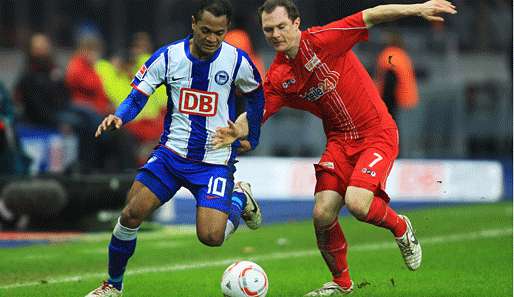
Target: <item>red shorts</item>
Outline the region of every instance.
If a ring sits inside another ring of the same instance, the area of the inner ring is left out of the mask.
[[[315,167],[317,183],[316,184],[315,193],[327,190],[337,191],[344,198],[348,186],[353,186],[366,189],[371,191],[378,196],[389,202],[389,198],[385,191],[386,181],[394,162],[398,155],[398,129],[386,129],[375,135],[371,136],[355,141],[345,141],[336,137],[332,137],[328,141],[326,149],[321,158],[319,163],[314,165]]]

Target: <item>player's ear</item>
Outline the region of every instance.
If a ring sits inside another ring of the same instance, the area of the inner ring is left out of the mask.
[[[191,23],[192,25],[192,29],[194,32],[196,25],[196,20],[194,15],[193,14]]]
[[[293,26],[294,24],[295,28],[299,28],[301,23],[301,20],[299,16],[298,18],[296,18],[293,22]]]

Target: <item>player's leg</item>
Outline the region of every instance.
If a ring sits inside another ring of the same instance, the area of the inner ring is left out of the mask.
[[[208,246],[214,247],[221,246],[225,240],[225,236],[228,222],[228,214],[219,210],[211,208],[203,207],[198,207],[197,209],[196,224],[197,236],[200,241],[204,244]]]
[[[327,283],[320,288],[308,293],[306,296],[329,296],[333,294],[348,294],[352,292],[353,288],[353,283],[350,276],[347,258],[348,245],[338,219],[339,213],[344,203],[343,197],[345,181],[341,180],[336,171],[342,172],[352,169],[343,162],[336,164],[335,159],[332,159],[328,150],[321,159],[320,164],[315,165],[317,182],[316,186],[315,203],[313,211],[313,221],[319,250],[332,274],[332,281]]]
[[[402,236],[406,231],[407,225],[389,205],[384,198],[367,189],[368,186],[359,187],[355,186],[348,186],[345,197],[345,202],[348,209],[354,217],[361,221],[390,230],[396,237]]]
[[[415,270],[421,265],[421,248],[418,241],[415,238],[414,231],[408,220],[403,217],[398,215],[388,204],[389,198],[383,189],[397,153],[397,138],[389,137],[382,137],[379,145],[375,144],[373,146],[362,151],[357,161],[345,195],[345,203],[350,212],[358,219],[367,223],[390,230],[397,239],[399,245],[406,263],[410,270]],[[408,247],[406,248],[399,243],[402,238],[413,238],[405,243]],[[376,147],[382,147],[378,150]]]
[[[143,168],[138,173],[127,197],[127,203],[122,212],[118,222],[114,229],[109,246],[109,279],[101,286],[85,297],[102,296],[121,296],[121,292],[124,272],[128,261],[135,251],[137,236],[137,232],[142,222],[146,218],[157,208],[169,200],[176,192],[180,187],[180,182],[166,170],[168,164],[166,159],[156,151]]]
[[[153,211],[161,205],[160,201],[152,191],[140,181],[136,180],[133,184],[127,198],[127,204],[122,211],[121,215],[114,229],[109,247],[109,278],[108,282],[121,291],[122,286],[123,276],[128,261],[133,254],[136,246],[137,232],[144,219],[148,217]]]
[[[194,165],[203,167],[197,170],[198,174],[189,175],[187,178],[192,185],[189,189],[193,192],[197,201],[197,218],[196,222],[197,230],[197,235],[200,241],[209,246],[220,246],[238,228],[240,218],[247,203],[247,199],[244,192],[236,191],[233,192],[234,186],[233,174],[235,171],[235,166],[198,165]]]
[[[332,274],[334,282],[344,289],[351,289],[352,285],[347,258],[348,244],[338,220],[339,213],[343,205],[343,198],[338,192],[332,191],[322,191],[315,194],[315,204],[313,212],[313,219],[317,242],[318,247],[328,267]]]
[[[200,185],[193,188],[192,190],[197,200],[198,209],[197,216],[197,233],[201,241],[208,245],[219,246],[233,234],[237,229],[239,225],[241,216],[243,218],[250,229],[256,229],[260,227],[262,220],[260,208],[256,200],[253,196],[250,184],[246,182],[241,181],[234,185],[233,174],[236,168],[232,165],[229,166],[207,166],[201,175],[187,177]],[[222,239],[220,235],[222,230],[224,230]],[[221,213],[227,214],[226,218]],[[226,220],[226,225],[221,224]]]
[[[161,203],[154,193],[149,190],[145,185],[136,180],[133,184],[128,195],[127,204],[123,210],[113,231],[109,247],[108,280],[98,288],[89,293],[86,297],[101,296],[121,296],[123,281],[123,276],[128,261],[135,251],[136,244],[137,232],[142,221],[158,207]]]

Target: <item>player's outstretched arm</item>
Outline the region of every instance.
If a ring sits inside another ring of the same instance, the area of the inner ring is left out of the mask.
[[[113,114],[107,116],[98,127],[94,137],[98,138],[104,131],[111,130],[115,130],[121,128],[122,125],[128,123],[135,118],[144,107],[148,100],[148,96],[135,89],[134,88],[127,97],[120,105],[113,116]]]
[[[457,14],[456,6],[450,2],[445,0],[431,0],[426,2],[417,4],[407,4],[403,5],[399,4],[381,5],[363,11],[363,19],[367,26],[369,28],[377,24],[393,21],[408,16],[419,16],[429,21],[433,21],[444,22],[444,18],[440,15],[447,14]]]
[[[122,119],[121,119],[115,115],[111,114],[104,118],[104,119],[100,124],[97,129],[95,135],[96,138],[100,137],[103,132],[110,130],[114,130],[119,129],[122,127],[123,123]]]

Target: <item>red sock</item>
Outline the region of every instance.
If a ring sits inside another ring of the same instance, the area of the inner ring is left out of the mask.
[[[381,227],[388,229],[393,233],[395,237],[400,237],[406,233],[407,226],[404,220],[400,218],[394,210],[390,208],[384,200],[379,197],[375,196],[372,202],[367,216],[365,220],[368,223]]]
[[[318,247],[323,257],[333,276],[333,281],[343,287],[348,289],[351,285],[351,280],[349,272],[349,268],[347,262],[347,243],[339,223],[338,219],[329,226],[315,227]]]

